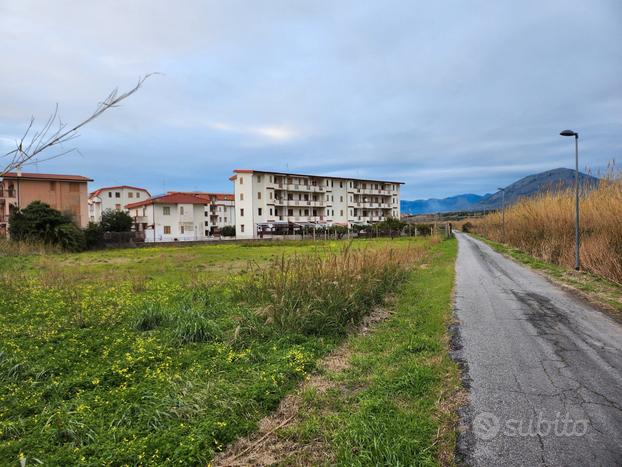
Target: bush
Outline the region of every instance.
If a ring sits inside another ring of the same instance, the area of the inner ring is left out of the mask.
[[[101,227],[104,232],[127,232],[131,231],[133,223],[132,217],[124,211],[118,211],[110,209],[106,209],[102,214]]]
[[[86,249],[95,249],[100,248],[104,246],[104,232],[101,226],[101,224],[97,223],[89,222],[89,223],[86,229],[84,229],[84,233],[86,242]]]
[[[225,237],[232,237],[236,236],[236,231],[235,226],[224,226],[221,230],[221,235]]]
[[[82,251],[86,245],[84,233],[73,223],[69,217],[52,208],[48,204],[38,201],[34,201],[24,209],[12,212],[9,219],[10,226],[9,231],[11,239],[20,242],[38,242],[50,245],[57,245],[68,251]]]
[[[473,225],[472,223],[467,221],[462,226],[462,230],[464,233],[468,233],[472,231],[473,229]]]

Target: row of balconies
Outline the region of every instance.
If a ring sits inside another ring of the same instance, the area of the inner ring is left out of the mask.
[[[319,222],[332,221],[334,217],[342,217],[340,216],[281,216],[277,215],[275,219],[279,221],[298,222]],[[347,216],[347,220],[351,222],[379,222],[385,219],[385,217],[379,216]],[[275,220],[273,219],[269,219],[268,222]]]
[[[277,183],[269,183],[265,186],[269,188],[273,188],[276,190],[306,192],[332,192],[334,187],[330,187],[319,185],[289,184]],[[355,187],[349,188],[348,186],[347,191],[352,193],[359,194],[379,195],[390,196],[395,195],[397,191],[382,189],[372,189],[368,188],[366,189]]]
[[[334,202],[330,201],[297,200],[275,199],[270,201],[266,204],[273,204],[277,206],[282,206],[303,207],[307,206],[312,207],[319,207],[332,206]],[[351,202],[347,202],[346,207],[365,208],[372,208],[391,209],[397,205],[392,203]]]

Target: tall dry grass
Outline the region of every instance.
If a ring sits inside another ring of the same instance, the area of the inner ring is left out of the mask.
[[[0,257],[5,256],[15,256],[38,255],[44,255],[62,252],[62,248],[53,245],[45,244],[40,242],[20,241],[11,241],[4,238],[0,238]]]
[[[525,199],[506,209],[505,216],[506,232],[505,239],[506,243],[541,259],[570,268],[574,267],[575,255],[575,196],[573,188],[555,193],[546,193],[529,199]],[[580,258],[583,269],[618,283],[622,283],[622,177],[619,173],[603,179],[597,188],[583,193],[580,199],[581,251]],[[494,241],[502,242],[502,213],[498,212],[473,221],[474,231]]]
[[[411,267],[427,253],[424,245],[418,244],[414,246],[352,249],[349,245],[337,253],[285,256],[276,259],[265,265],[256,265],[238,285],[237,292],[239,298],[250,303],[261,305],[267,320],[279,326],[308,334],[333,334],[343,332],[349,324],[357,322],[376,305],[401,282],[405,280]]]

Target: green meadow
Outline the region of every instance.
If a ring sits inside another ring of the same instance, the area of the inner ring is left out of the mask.
[[[454,243],[420,239],[224,244],[145,248],[70,254],[48,254],[0,257],[0,460],[10,465],[25,457],[29,465],[103,465],[206,464],[230,443],[256,429],[258,421],[276,407],[281,399],[317,368],[317,361],[348,339],[355,324],[374,306],[382,305],[386,296],[406,294],[396,306],[411,309],[411,285],[417,286],[421,263],[430,262],[441,246]],[[425,344],[440,354],[445,351],[439,322],[448,317],[450,285],[445,281],[439,290],[440,302],[430,319],[435,321]],[[435,411],[425,390],[435,391],[448,365],[442,360],[443,370],[430,382],[414,386],[413,398],[426,397],[424,410]],[[412,320],[413,327],[427,316],[410,316],[401,312],[395,324],[402,328],[401,320]],[[345,464],[352,461],[351,455],[342,454],[346,441],[336,445]],[[455,248],[443,248],[441,256],[451,263]],[[452,273],[447,266],[433,272],[451,280]],[[429,438],[434,422],[428,421],[423,434]],[[368,345],[382,346],[381,338]]]

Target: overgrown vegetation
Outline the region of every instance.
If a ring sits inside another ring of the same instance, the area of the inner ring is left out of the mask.
[[[240,287],[260,278],[247,262],[252,259],[261,265],[275,256],[287,263],[281,252],[296,253],[312,265],[324,258],[328,266],[335,255],[368,255],[370,264],[380,266],[372,281],[370,272],[346,279],[358,296],[350,302],[359,308],[332,309],[346,315],[337,322],[346,324],[366,311],[362,308],[381,299],[379,291],[388,292],[392,282],[406,275],[383,270],[379,252],[391,245],[393,258],[415,254],[410,240],[356,241],[346,252],[337,253],[341,246],[336,242],[326,242],[247,247],[239,245],[225,245],[3,258],[0,280],[0,384],[0,460],[17,463],[19,456],[40,460],[47,465],[117,464],[207,463],[214,454],[236,438],[253,430],[260,418],[276,406],[283,396],[313,369],[317,361],[343,338],[335,327],[307,334],[294,326],[280,326],[256,312],[258,303],[243,303],[238,300]],[[272,302],[264,297],[261,303],[263,310]],[[389,259],[387,264],[397,268],[398,260]],[[326,303],[327,294],[316,303]],[[300,294],[300,300],[314,298]]]
[[[456,249],[455,239],[438,243],[428,254],[425,266],[414,270],[406,284],[397,295],[391,318],[378,326],[371,334],[352,336],[346,348],[348,362],[342,371],[326,371],[327,389],[302,395],[305,401],[300,423],[282,434],[299,445],[318,439],[337,465],[452,465],[455,442],[456,398],[460,385],[456,366],[447,353],[447,327],[452,319],[452,295]],[[303,452],[302,459],[295,452],[290,461],[306,464]]]
[[[570,268],[574,265],[575,200],[573,189],[553,193],[546,193],[536,197],[525,199],[506,209],[505,218],[505,242],[531,255],[549,262]],[[584,269],[600,276],[622,284],[622,177],[618,175],[602,180],[596,189],[585,192],[580,198],[581,228],[581,264]],[[498,242],[502,241],[502,214],[498,212],[473,221],[473,230],[487,238]]]
[[[238,294],[243,301],[264,305],[263,314],[272,322],[281,327],[309,334],[343,333],[347,325],[356,323],[390,291],[405,279],[412,264],[426,252],[422,246],[404,248],[386,247],[378,249],[352,249],[349,244],[338,252],[308,257],[293,256],[276,258],[265,265],[258,265],[244,279],[238,288]]]

